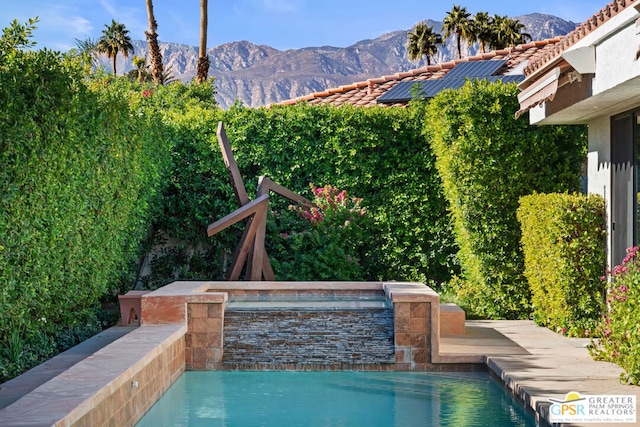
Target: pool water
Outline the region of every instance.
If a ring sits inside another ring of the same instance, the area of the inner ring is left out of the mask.
[[[310,307],[317,308],[339,309],[384,308],[392,308],[392,303],[385,297],[384,292],[351,294],[339,295],[315,294],[311,292],[293,294],[287,293],[268,294],[258,295],[234,295],[229,297],[229,301],[226,305],[227,309],[241,308],[264,309],[293,308],[301,308]]]
[[[524,426],[536,426],[534,418],[505,392],[500,384],[485,373],[352,372],[244,371],[191,371],[184,373],[137,425],[138,427],[185,426],[229,427],[272,426],[346,426],[388,427],[397,426]]]

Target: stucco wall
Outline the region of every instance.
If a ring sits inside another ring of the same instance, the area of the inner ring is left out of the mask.
[[[596,45],[596,70],[595,77],[593,81],[593,94],[596,95],[619,85],[640,75],[640,64],[636,59],[636,52],[640,43],[640,36],[637,35],[638,30],[634,22],[629,22],[617,32],[599,41]]]
[[[607,217],[611,219],[611,208],[609,202],[611,199],[611,171],[610,167],[611,153],[611,121],[610,117],[606,116],[592,120],[588,126],[588,157],[587,161],[588,175],[588,194],[599,194],[607,200]],[[610,250],[612,246],[611,237],[607,237],[607,242],[609,258],[610,258],[612,251]],[[607,236],[611,236],[611,221],[607,221]],[[608,265],[611,265],[611,259],[607,259]]]

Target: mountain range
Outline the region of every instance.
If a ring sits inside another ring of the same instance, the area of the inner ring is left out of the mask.
[[[257,45],[247,41],[228,43],[210,48],[207,52],[212,64],[208,75],[215,77],[217,92],[216,99],[223,108],[228,108],[238,100],[245,106],[258,107],[366,79],[413,69],[427,64],[423,61],[409,61],[407,53],[407,30],[399,30],[384,34],[374,39],[363,40],[344,48],[327,46],[280,50],[264,45]],[[159,42],[165,67],[169,67],[172,77],[188,82],[195,76],[198,54],[198,47],[173,43]],[[577,24],[551,15],[535,13],[516,17],[523,25],[534,41],[564,35],[576,28]],[[448,39],[439,48],[434,62],[444,62],[457,57],[454,39]],[[147,56],[148,48],[146,41],[133,42],[136,56]],[[132,70],[131,56],[127,59],[119,56],[117,68],[126,71]],[[474,55],[479,49],[477,44],[471,45],[463,44],[462,56]],[[436,32],[441,32],[443,22],[427,20],[428,25],[433,25]],[[101,57],[101,64],[109,70],[111,61]]]

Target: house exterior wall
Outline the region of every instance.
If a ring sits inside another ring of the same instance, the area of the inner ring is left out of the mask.
[[[606,208],[607,218],[611,218],[611,186],[611,121],[609,117],[605,116],[591,121],[588,125],[588,153],[587,160],[588,194],[600,194],[607,202]],[[611,221],[607,221],[607,247],[611,249],[612,245],[611,235],[612,237]],[[608,255],[607,264],[610,266],[612,262],[611,256],[613,251],[607,250]]]
[[[640,47],[640,26],[636,24],[640,14],[635,7],[628,7],[596,28],[565,51],[563,57],[571,66],[583,73],[581,81],[572,76],[568,83],[564,82],[557,91],[554,100],[530,109],[530,124],[570,124],[587,123],[589,127],[587,167],[588,179],[588,193],[602,195],[606,200],[608,247],[608,263],[610,267],[619,262],[619,246],[634,241],[633,222],[627,215],[631,223],[621,222],[619,216],[615,235],[612,224],[622,211],[632,213],[629,203],[635,203],[635,196],[629,189],[633,190],[633,164],[629,170],[623,164],[611,165],[614,159],[612,151],[612,117],[640,107],[640,62],[636,57]],[[580,96],[580,88],[588,90]],[[584,86],[586,80],[590,87]],[[614,181],[618,184],[613,188]]]
[[[596,46],[596,72],[593,81],[593,95],[597,95],[620,85],[636,77],[640,76],[640,64],[636,59],[636,52],[640,43],[640,38],[637,34],[638,30],[634,22],[629,23],[617,33],[600,41]]]

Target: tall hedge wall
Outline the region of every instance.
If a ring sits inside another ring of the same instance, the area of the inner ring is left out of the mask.
[[[605,285],[600,279],[606,268],[606,254],[605,245],[606,227],[605,223],[606,213],[604,199],[599,195],[555,194],[534,194],[522,197],[517,212],[518,219],[521,224],[525,267],[524,274],[528,281],[532,294],[533,318],[536,323],[570,336],[584,336],[595,330],[603,309]]]
[[[339,108],[298,105],[265,109],[232,108],[221,113],[192,111],[170,119],[179,136],[174,154],[176,166],[171,186],[165,194],[165,216],[156,227],[184,241],[199,243],[199,251],[190,252],[187,245],[165,250],[165,257],[156,257],[153,266],[159,271],[170,272],[176,265],[171,264],[175,256],[196,261],[180,277],[191,278],[211,278],[222,273],[237,239],[239,230],[225,231],[208,240],[205,231],[208,224],[234,210],[236,206],[215,136],[217,120],[223,121],[249,194],[255,193],[258,176],[264,175],[285,186],[310,198],[309,182],[319,186],[330,184],[362,198],[373,219],[375,231],[370,236],[370,249],[365,260],[365,279],[433,280],[439,283],[448,279],[452,271],[456,271],[455,252],[448,216],[431,152],[421,133],[421,113],[415,110],[343,107]],[[169,279],[160,274],[148,278],[149,284],[158,285]],[[289,203],[274,196],[274,203]]]
[[[534,191],[547,192],[576,191],[579,187],[580,167],[586,153],[586,141],[583,127],[529,126],[527,116],[516,120],[513,115],[518,108],[516,85],[482,82],[467,82],[462,89],[443,91],[429,103],[424,129],[437,159],[436,166],[443,180],[444,191],[452,213],[463,276],[454,289],[467,310],[479,316],[493,318],[527,318],[530,308],[530,292],[523,274],[523,256],[520,247],[520,230],[516,215],[519,198]]]
[[[67,331],[81,328],[96,320],[92,312],[103,295],[116,290],[138,255],[139,244],[145,235],[170,165],[169,150],[170,141],[155,110],[141,93],[129,92],[110,79],[96,81],[91,87],[87,86],[80,62],[49,50],[29,51],[6,49],[0,56],[0,232],[0,374],[9,376],[18,364],[26,366],[36,361],[30,359],[56,351]],[[10,369],[2,364],[7,359],[15,363]]]

